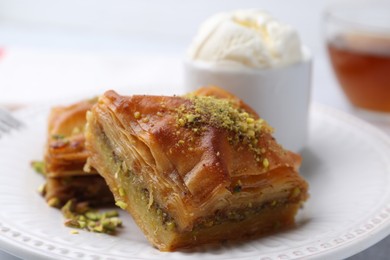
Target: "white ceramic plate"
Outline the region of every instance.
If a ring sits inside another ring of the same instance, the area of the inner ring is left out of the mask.
[[[310,198],[297,217],[297,228],[260,239],[243,243],[222,245],[217,248],[202,247],[192,252],[163,253],[151,247],[128,215],[121,211],[125,226],[123,230],[118,236],[112,236],[81,231],[78,235],[70,234],[70,229],[63,226],[63,219],[59,211],[47,206],[35,190],[44,180],[29,167],[30,160],[41,159],[44,141],[47,110],[43,109],[25,114],[26,126],[22,129],[0,139],[0,248],[18,256],[29,259],[55,258],[102,259],[217,259],[256,259],[260,260],[310,258],[343,258],[354,254],[372,245],[390,233],[390,141],[387,136],[368,125],[350,116],[328,108],[316,105],[311,109],[309,145],[302,155],[304,159],[301,171],[310,184]]]

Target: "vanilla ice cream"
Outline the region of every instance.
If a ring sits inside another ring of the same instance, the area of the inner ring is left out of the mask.
[[[187,57],[191,60],[208,62],[213,65],[228,67],[268,68],[285,66],[302,61],[303,57],[300,40],[296,31],[290,26],[279,21],[264,11],[256,10],[240,10],[232,12],[216,14],[204,22],[189,49]]]

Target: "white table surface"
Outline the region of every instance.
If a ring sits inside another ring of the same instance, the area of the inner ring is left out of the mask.
[[[183,45],[172,45],[162,39],[159,49],[140,41],[132,41],[128,39],[120,41],[103,39],[107,43],[103,46],[115,46],[110,49],[93,47],[89,49],[84,46],[90,46],[96,39],[92,37],[87,40],[79,41],[79,45],[85,48],[69,49],[61,47],[53,48],[38,44],[42,37],[36,34],[31,34],[30,45],[27,46],[19,43],[26,35],[15,28],[0,26],[0,38],[3,37],[3,45],[4,51],[0,58],[0,105],[9,105],[20,104],[27,107],[54,99],[73,99],[99,93],[109,88],[128,89],[130,94],[132,86],[145,86],[146,93],[149,86],[156,84],[165,88],[180,89],[181,83],[181,61],[184,50]],[[312,101],[328,105],[360,117],[361,114],[351,107],[340,90],[331,72],[324,52],[314,53]],[[354,260],[365,259],[389,259],[390,247],[390,236],[370,248],[350,258]],[[5,260],[19,259],[0,250],[0,259]],[[387,125],[378,123],[377,126],[390,133],[390,124],[388,120]],[[121,48],[131,41],[133,45],[131,49]],[[59,33],[58,38],[65,37]],[[138,49],[144,52],[134,51]]]

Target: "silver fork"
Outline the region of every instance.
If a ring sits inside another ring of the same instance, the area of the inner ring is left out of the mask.
[[[18,129],[22,127],[23,125],[23,123],[10,114],[11,113],[1,108],[0,109],[0,137],[7,133],[8,133],[14,129]]]

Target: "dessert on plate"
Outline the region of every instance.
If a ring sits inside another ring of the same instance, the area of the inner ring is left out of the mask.
[[[87,202],[91,205],[101,205],[113,203],[113,197],[103,178],[93,169],[87,172],[83,169],[88,156],[85,146],[85,141],[84,132],[86,120],[86,113],[96,101],[96,99],[82,101],[68,106],[59,106],[52,108],[48,121],[48,132],[45,150],[44,161],[46,182],[44,195],[46,200],[51,206],[60,207],[71,199],[80,202]]]
[[[301,160],[300,156],[282,148],[272,136],[272,128],[249,107],[235,96],[217,87],[204,88],[185,96],[150,96],[144,95],[122,96],[113,91],[105,92],[87,114],[87,123],[85,132],[86,146],[90,154],[87,164],[102,175],[113,193],[118,206],[129,212],[150,242],[161,251],[169,251],[228,240],[239,240],[257,236],[279,229],[291,227],[294,223],[295,214],[307,197],[308,183],[297,173]]]

